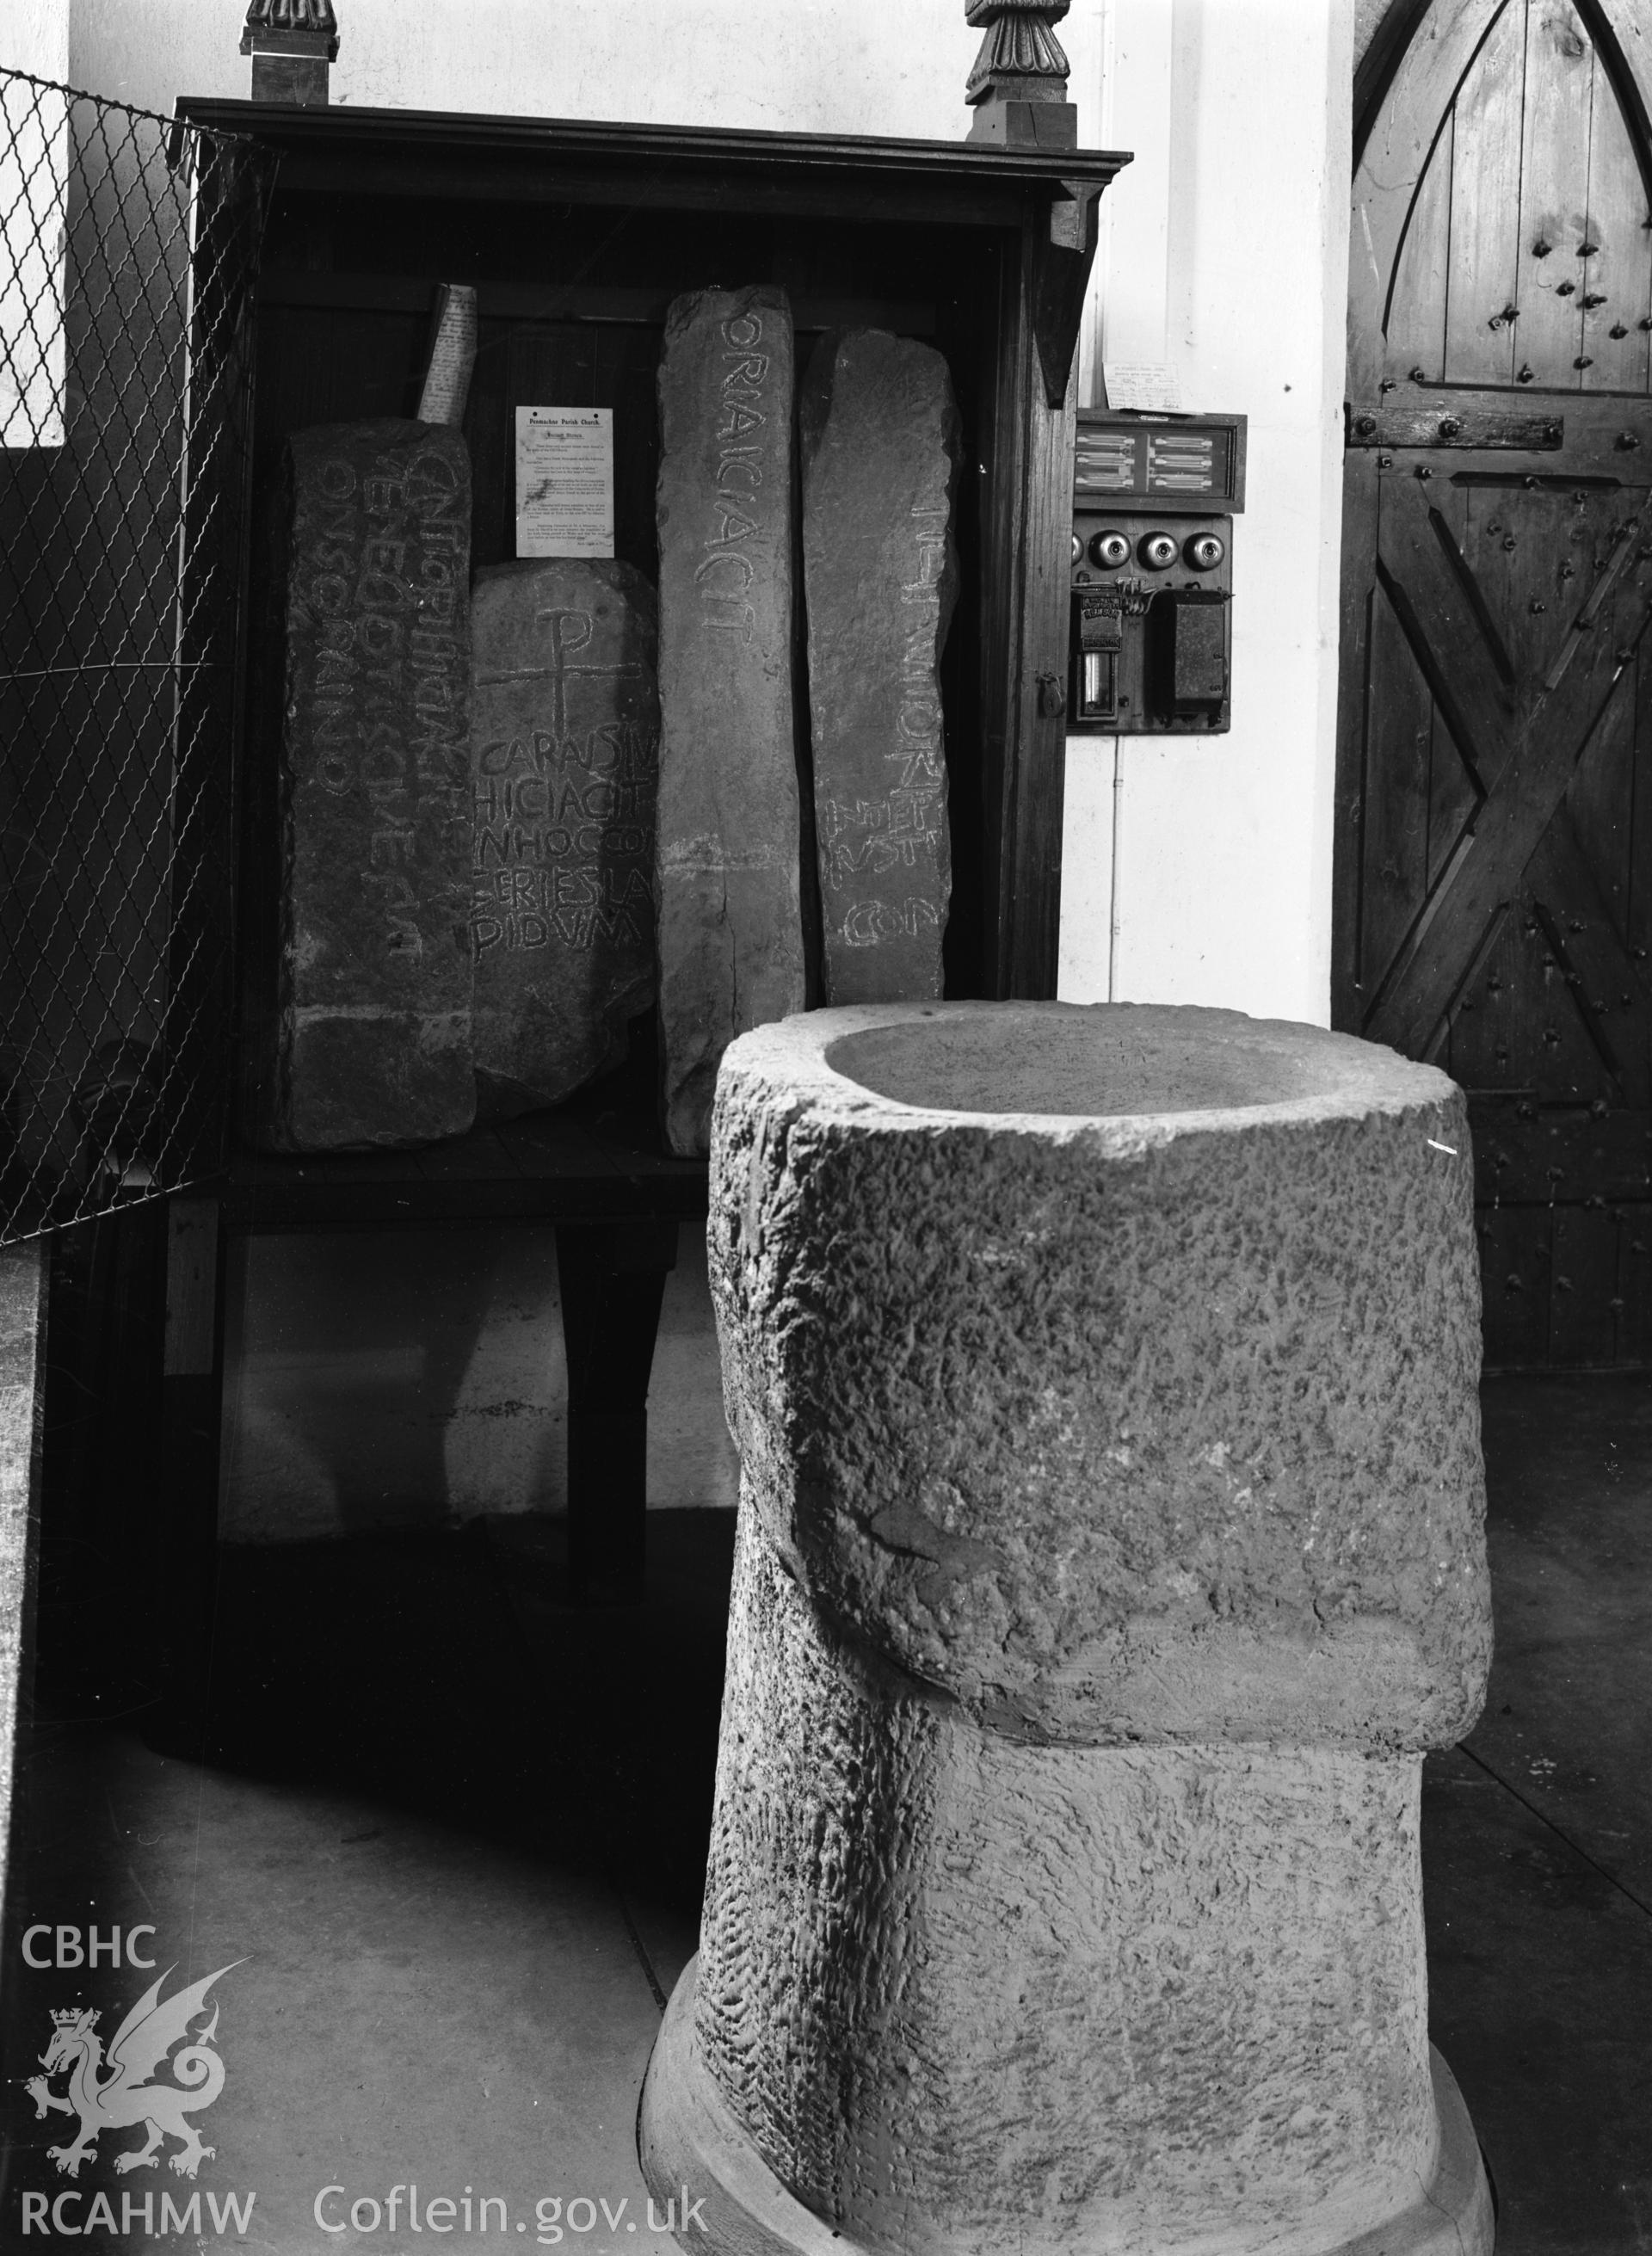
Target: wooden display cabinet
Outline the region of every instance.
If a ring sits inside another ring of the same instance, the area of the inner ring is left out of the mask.
[[[268,834],[253,820],[279,730],[281,607],[264,558],[283,441],[302,426],[416,412],[437,285],[466,282],[478,291],[479,347],[464,425],[474,467],[476,566],[513,554],[513,411],[519,403],[606,406],[614,415],[617,554],[655,575],[656,377],[667,304],[686,290],[781,285],[794,307],[800,370],[824,329],[869,324],[924,339],[948,358],[965,437],[957,530],[962,584],[942,667],[955,887],[944,957],[949,996],[1053,997],[1058,937],[1074,416],[1072,366],[1101,194],[1126,158],[1091,152],[183,99],[179,114],[216,132],[250,136],[275,162],[257,308],[244,724],[237,750],[241,899],[256,924]],[[703,1164],[663,1160],[652,1136],[646,1068],[551,1114],[416,1153],[300,1160],[236,1155],[222,1181],[173,1205],[178,1341],[167,1340],[173,1449],[193,1468],[178,1490],[178,1542],[209,1540],[215,1491],[224,1232],[537,1218],[558,1225],[570,1356],[570,1534],[577,1581],[593,1593],[634,1590],[641,1570],[641,1421],[653,1322],[677,1220],[704,1213]]]

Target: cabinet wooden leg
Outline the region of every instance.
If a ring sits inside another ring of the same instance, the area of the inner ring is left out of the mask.
[[[142,1648],[134,1627],[152,1621],[158,1585],[153,1590],[151,1520],[158,1456],[158,1351],[152,1357],[159,1258],[154,1216],[138,1208],[94,1217],[58,1233],[53,1246],[47,1331],[47,1366],[37,1623],[37,1688],[47,1711],[75,1715],[123,1711],[153,1696],[155,1654]]]
[[[569,1588],[575,1603],[638,1603],[644,1594],[646,1483],[646,1399],[666,1275],[676,1259],[676,1223],[650,1220],[604,1224],[561,1225],[557,1230],[558,1263],[568,1383],[568,1466]]]
[[[203,1737],[209,1688],[215,1596],[222,1371],[223,1237],[217,1200],[176,1195],[168,1203],[166,1247],[166,1295],[163,1357],[159,1545],[166,1604],[163,1630],[163,1695],[170,1737]]]

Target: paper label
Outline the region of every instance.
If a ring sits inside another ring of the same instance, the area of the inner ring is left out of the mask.
[[[612,410],[523,405],[516,409],[516,553],[519,558],[541,556],[611,558],[614,554],[614,494]]]
[[[1177,364],[1104,362],[1104,377],[1107,406],[1112,410],[1179,412],[1181,405]]]

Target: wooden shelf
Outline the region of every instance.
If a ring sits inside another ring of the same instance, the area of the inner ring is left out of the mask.
[[[413,1150],[290,1156],[240,1152],[220,1178],[191,1192],[217,1199],[226,1227],[253,1232],[308,1229],[378,1229],[530,1220],[561,1223],[622,1222],[648,1216],[673,1221],[703,1217],[707,1205],[707,1163],[661,1156],[654,1146],[651,1124],[635,1116],[598,1112],[588,1117],[561,1110],[533,1115]]]

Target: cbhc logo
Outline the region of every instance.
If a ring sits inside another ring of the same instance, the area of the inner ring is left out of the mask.
[[[104,1937],[95,1924],[85,1929],[86,1942],[82,1945],[82,1930],[78,1926],[37,1924],[28,1928],[22,1938],[23,1957],[33,1969],[87,1967],[95,1969],[102,1961],[114,1967],[122,1963],[122,1928],[113,1925]],[[138,1955],[138,1938],[153,1938],[155,1926],[139,1923],[125,1931],[125,1963],[132,1967],[152,1968],[157,1961]],[[35,1956],[35,1939],[44,1937],[55,1947],[50,1956]]]

